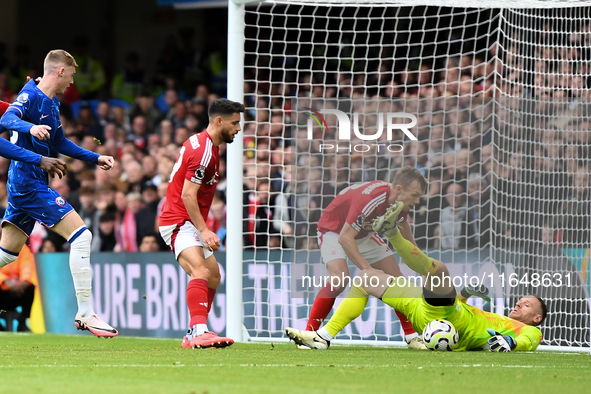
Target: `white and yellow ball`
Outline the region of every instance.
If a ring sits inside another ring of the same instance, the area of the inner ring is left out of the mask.
[[[438,351],[452,351],[458,344],[459,340],[459,336],[458,332],[452,323],[447,320],[440,319],[434,320],[427,324],[427,325],[423,331],[422,336],[424,344],[431,350]]]

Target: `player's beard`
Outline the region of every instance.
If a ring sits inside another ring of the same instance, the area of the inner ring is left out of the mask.
[[[223,141],[228,144],[232,143],[234,139],[234,137],[229,131],[225,131],[224,129],[224,131],[222,134]]]

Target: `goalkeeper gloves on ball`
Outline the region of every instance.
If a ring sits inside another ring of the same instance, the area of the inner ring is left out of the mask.
[[[487,342],[489,345],[489,351],[502,352],[510,352],[516,348],[517,344],[516,340],[512,337],[507,335],[503,335],[499,333],[494,330],[490,328],[486,330],[491,337]]]

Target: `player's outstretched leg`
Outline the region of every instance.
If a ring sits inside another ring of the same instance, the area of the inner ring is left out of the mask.
[[[235,342],[231,338],[225,337],[221,337],[216,334],[212,332],[206,332],[192,338],[189,344],[191,348],[197,349],[206,348],[224,348],[230,346]]]
[[[78,312],[75,318],[75,324],[78,330],[87,330],[98,337],[112,338],[118,335],[118,331],[114,328],[102,320],[94,311],[91,304],[90,299],[92,280],[92,271],[90,263],[90,247],[92,239],[92,235],[86,227],[82,225],[71,233],[67,241],[71,244],[69,261],[78,303]]]
[[[101,337],[109,338],[114,337],[118,335],[118,331],[110,325],[106,323],[95,314],[93,314],[87,317],[81,317],[80,313],[77,313],[75,319],[75,324],[78,330],[85,330],[89,331],[96,336],[100,338]]]
[[[424,254],[421,250],[412,243],[402,237],[398,230],[396,222],[399,212],[402,210],[403,202],[396,202],[392,207],[394,208],[383,215],[373,220],[372,227],[375,231],[387,237],[393,247],[405,263],[416,272],[422,275],[433,275],[437,273],[440,263]]]
[[[286,335],[298,345],[303,346],[313,349],[319,349],[324,350],[328,348],[332,339],[346,326],[363,312],[368,300],[368,293],[363,289],[353,286],[350,292],[337,309],[326,326],[321,328],[317,331],[303,331],[292,328],[286,328]]]
[[[292,340],[299,346],[304,346],[308,348],[313,349],[326,350],[330,345],[330,341],[325,340],[319,336],[316,331],[304,331],[289,327],[285,330],[287,336]]]
[[[374,231],[385,236],[389,238],[395,235],[399,232],[398,223],[398,219],[401,212],[404,206],[404,202],[398,201],[394,203],[394,204],[387,208],[386,212],[382,215],[375,218],[372,223],[372,227]]]

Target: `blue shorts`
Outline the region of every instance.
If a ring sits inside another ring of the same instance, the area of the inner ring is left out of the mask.
[[[39,185],[38,187],[24,193],[18,192],[8,192],[8,206],[5,212],[2,224],[9,222],[21,230],[25,235],[30,236],[36,220],[50,229],[74,209],[59,193],[45,185]]]

